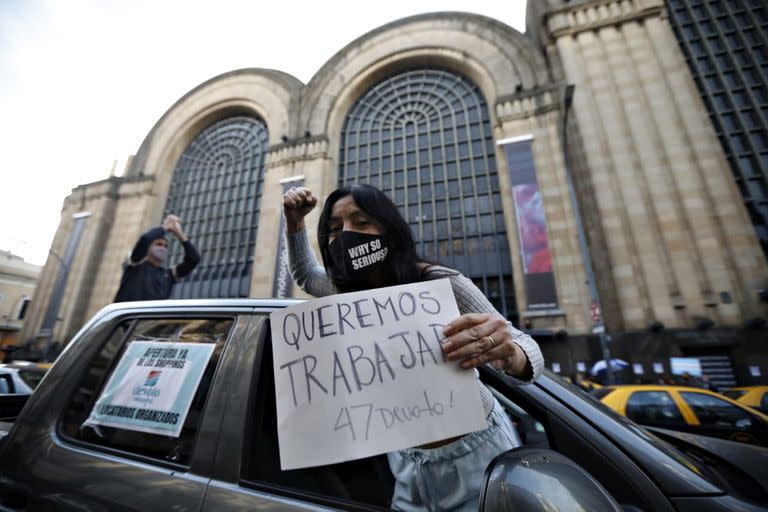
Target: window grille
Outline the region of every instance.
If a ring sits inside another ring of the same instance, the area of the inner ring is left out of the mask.
[[[501,195],[494,153],[494,143],[487,105],[478,87],[460,74],[436,68],[409,70],[385,79],[363,94],[348,112],[342,129],[339,165],[339,184],[366,183],[379,187],[391,197],[413,230],[420,255],[457,269],[473,280],[506,318],[517,320],[511,263],[502,208]]]
[[[174,173],[166,206],[166,214],[173,213],[181,217],[184,230],[201,255],[201,264],[173,288],[173,298],[248,297],[261,202],[264,163],[268,147],[268,133],[266,125],[260,119],[238,116],[219,121],[201,132],[182,153]],[[169,261],[172,266],[177,264],[183,259],[183,247],[175,240],[171,240]]]

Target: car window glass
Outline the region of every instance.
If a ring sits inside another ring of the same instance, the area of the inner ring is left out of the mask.
[[[509,417],[517,433],[520,446],[535,448],[550,448],[547,432],[543,423],[542,423],[521,406],[492,387],[488,386],[491,391]]]
[[[681,392],[680,394],[685,401],[691,408],[699,420],[702,426],[724,426],[742,428],[751,422],[752,415],[748,412],[731,403],[714,396],[702,393],[690,392]]]
[[[23,370],[19,370],[19,375],[22,380],[33,390],[35,389],[44,376],[45,372],[41,370],[25,370],[21,369]]]
[[[123,321],[114,331],[90,365],[62,418],[61,429],[65,436],[90,444],[183,465],[188,465],[209,389],[225,342],[234,322],[232,318],[156,318]],[[179,436],[175,437],[100,425],[83,425],[130,341],[207,343],[215,346],[196,391]]]
[[[249,397],[247,433],[241,477],[241,485],[346,509],[370,510],[375,509],[389,510],[394,486],[394,480],[385,455],[381,455],[337,464],[283,471],[280,467],[274,380],[271,344],[262,339],[263,353],[255,370],[258,377]],[[266,340],[270,339],[267,332]]]
[[[0,394],[8,394],[13,393],[13,388],[11,380],[10,375],[0,375]]]
[[[760,408],[765,411],[768,411],[768,392],[764,392],[766,393],[763,393],[762,398],[760,404]]]
[[[661,425],[669,425],[685,423],[677,406],[668,392],[664,391],[636,391],[631,394],[626,403],[626,416],[630,419],[642,424]]]
[[[606,396],[614,391],[614,388],[604,387],[602,388],[595,389],[589,392],[589,394],[593,397],[598,400],[600,400]]]

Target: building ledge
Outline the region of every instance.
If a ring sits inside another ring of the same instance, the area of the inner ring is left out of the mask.
[[[567,316],[564,310],[557,308],[552,309],[528,310],[520,313],[520,316],[526,318],[546,317]]]

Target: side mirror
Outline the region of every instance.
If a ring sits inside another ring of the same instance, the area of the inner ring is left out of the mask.
[[[566,457],[552,450],[535,448],[516,448],[498,456],[491,462],[486,470],[480,494],[479,510],[485,512],[527,511],[536,512],[545,512],[556,510],[561,512],[590,510],[610,512],[621,512],[622,509],[601,484],[582,468]]]

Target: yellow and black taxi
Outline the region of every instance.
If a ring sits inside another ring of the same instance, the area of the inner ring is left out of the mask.
[[[607,386],[590,393],[614,410],[639,424],[694,433],[768,447],[768,416],[717,393],[700,388],[681,386],[651,385],[623,385],[619,386]]]
[[[722,391],[722,394],[730,398],[743,405],[756,409],[764,414],[768,414],[768,385],[760,386],[747,386],[730,388]]]

